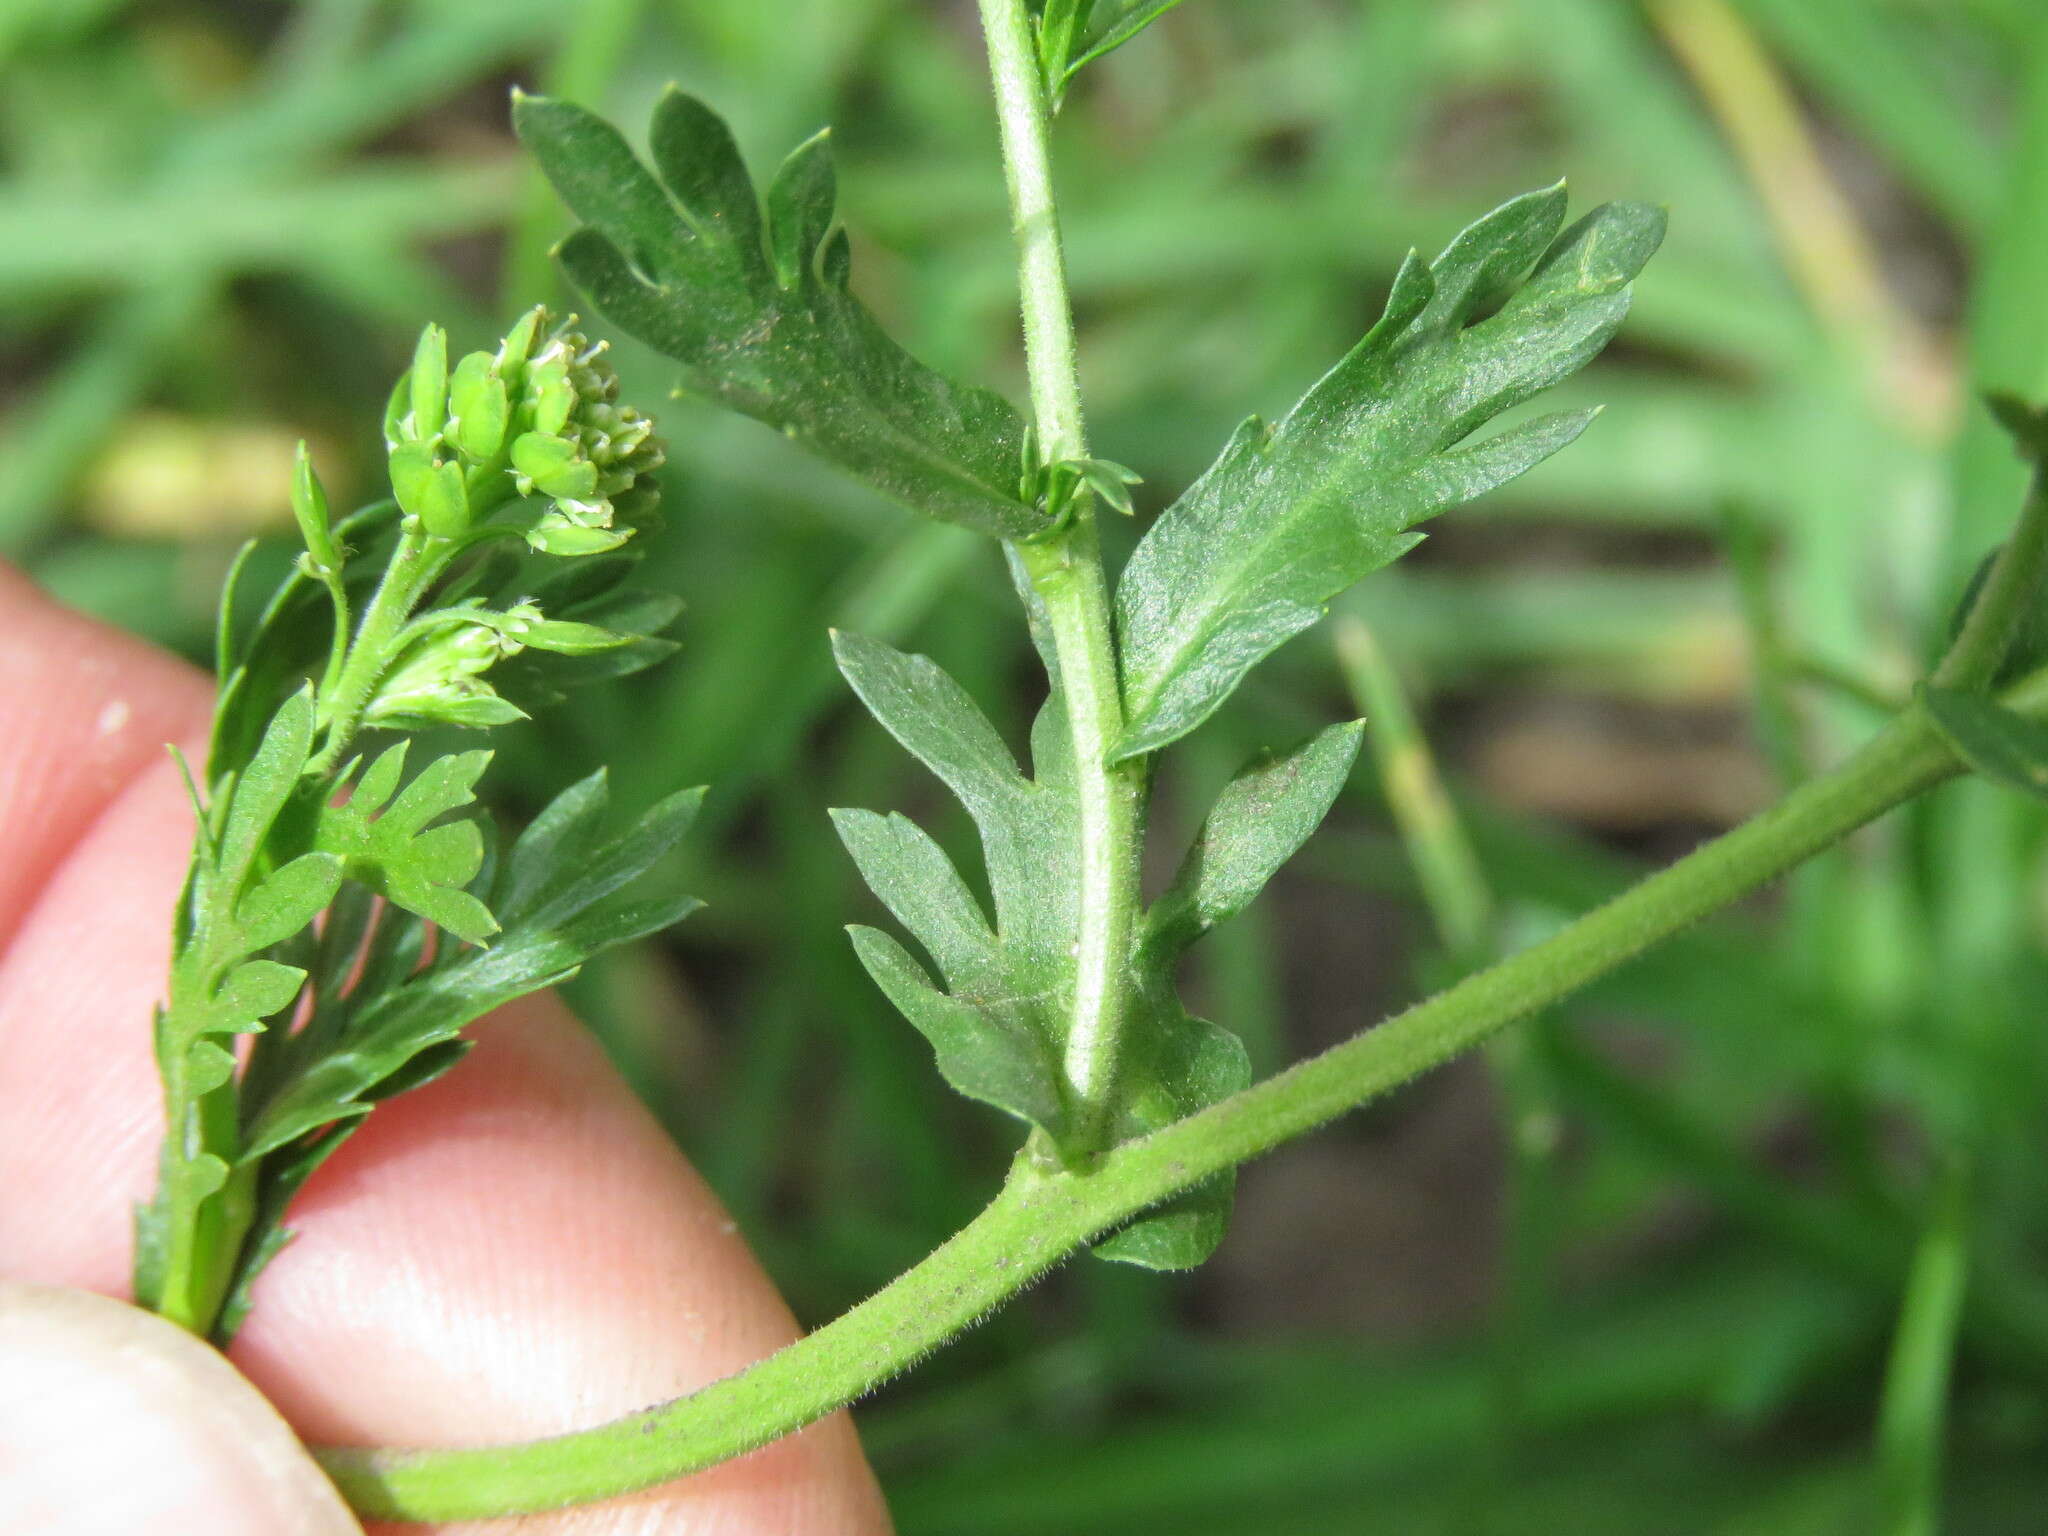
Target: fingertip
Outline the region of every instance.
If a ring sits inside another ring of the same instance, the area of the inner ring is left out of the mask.
[[[143,641],[52,602],[21,573],[0,562],[0,843],[9,853],[0,870],[0,949],[9,941],[31,898],[105,805],[161,756],[166,744],[202,731],[212,690],[199,671]]]
[[[6,1488],[8,1528],[53,1536],[100,1536],[109,1531],[145,1531],[171,1536],[358,1536],[362,1529],[274,1408],[215,1351],[162,1319],[93,1293],[0,1280],[0,1437],[0,1481]]]

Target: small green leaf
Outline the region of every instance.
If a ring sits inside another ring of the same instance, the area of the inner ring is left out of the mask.
[[[847,245],[831,232],[834,196],[829,142],[821,135],[791,154],[769,190],[764,240],[753,189],[723,126],[705,104],[671,89],[657,105],[650,136],[660,182],[639,163],[615,129],[588,111],[565,102],[524,95],[514,103],[517,131],[583,226],[565,241],[559,255],[569,276],[615,324],[683,365],[685,387],[760,420],[921,512],[1005,538],[1027,538],[1051,525],[1041,510],[1018,500],[1016,471],[1025,425],[1015,408],[994,394],[946,379],[906,354],[846,290]]]
[[[1362,741],[1363,721],[1332,726],[1293,752],[1254,765],[1239,774],[1221,794],[1173,882],[1148,913],[1147,928],[1154,942],[1170,943],[1177,950],[1246,907],[1320,825],[1349,777]]]
[[[1242,1041],[1232,1032],[1184,1013],[1164,983],[1145,991],[1145,1020],[1134,1033],[1134,1058],[1124,1069],[1136,1082],[1118,1126],[1119,1140],[1128,1140],[1152,1133],[1245,1089],[1251,1082],[1250,1062]],[[1206,1261],[1225,1234],[1233,1198],[1234,1174],[1218,1174],[1142,1215],[1094,1246],[1099,1258],[1160,1270],[1190,1269]]]
[[[1099,0],[1091,16],[1082,50],[1066,66],[1062,83],[1069,81],[1086,66],[1125,44],[1178,4],[1181,0]]]
[[[461,888],[477,875],[483,861],[483,833],[474,819],[434,825],[439,819],[474,802],[474,786],[492,757],[487,750],[444,755],[423,769],[392,799],[392,788],[403,769],[406,742],[388,749],[363,777],[367,793],[323,810],[315,846],[345,862],[348,877],[472,944],[485,943],[498,928],[484,904]]]
[[[528,912],[550,879],[559,878],[560,872],[584,867],[601,834],[608,797],[608,774],[602,768],[559,793],[518,837],[499,872],[494,897],[501,910],[509,916]]]
[[[235,967],[215,990],[205,1028],[210,1032],[244,1032],[260,1027],[260,1022],[288,1007],[297,996],[307,973],[300,968],[266,960],[250,960]]]
[[[1241,1041],[1228,1030],[1187,1014],[1174,996],[1174,971],[1184,950],[1207,931],[1243,909],[1321,823],[1349,776],[1362,740],[1362,721],[1329,727],[1293,752],[1250,766],[1222,792],[1171,886],[1147,913],[1133,962],[1136,980],[1125,1103],[1116,1133],[1121,1140],[1147,1135],[1241,1090],[1251,1082],[1250,1062]],[[1224,1234],[1234,1181],[1221,1175],[1147,1213],[1096,1246],[1098,1257],[1160,1269],[1189,1268],[1204,1262]]]
[[[342,876],[342,862],[327,852],[313,852],[299,856],[256,883],[237,904],[234,915],[242,953],[252,953],[288,939],[312,922],[334,897]]]
[[[309,685],[289,697],[275,712],[254,753],[232,784],[217,859],[219,877],[228,891],[238,891],[245,882],[264,838],[295,790],[310,755],[315,717],[314,693]]]
[[[2012,711],[1981,694],[1930,686],[1923,690],[1924,701],[1937,728],[1970,766],[2001,785],[2040,798],[2048,798],[2048,726]]]
[[[1078,852],[1077,811],[1061,757],[1041,757],[1038,782],[1025,778],[994,729],[958,684],[926,657],[907,655],[865,637],[836,632],[832,640],[841,671],[880,723],[957,794],[977,823],[994,898],[994,931],[940,849],[905,820],[852,810],[833,813],[842,837],[877,894],[912,931],[944,972],[949,991],[936,994],[916,964],[875,938],[854,937],[864,965],[936,1050],[942,1074],[961,1091],[1026,1118],[1062,1144],[1068,1130],[1060,1073],[1078,933],[1069,861]],[[1034,743],[1060,741],[1063,728],[1034,732]],[[1061,708],[1056,696],[1045,713],[1056,717]]]
[[[1066,1116],[1059,1085],[1059,1067],[1042,1035],[1020,1019],[936,990],[925,973],[893,938],[873,928],[854,926],[848,930],[860,960],[883,993],[932,1046],[941,1075],[956,1091],[1043,1128],[1057,1140],[1065,1129]]]
[[[1124,661],[1127,733],[1116,749],[1120,758],[1154,752],[1206,720],[1259,660],[1320,617],[1327,600],[1414,546],[1413,524],[1515,477],[1571,441],[1591,419],[1585,412],[1546,417],[1474,445],[1458,445],[1492,418],[1576,372],[1606,344],[1627,312],[1630,282],[1662,239],[1663,214],[1638,204],[1606,204],[1560,235],[1565,192],[1559,187],[1517,198],[1471,226],[1428,268],[1411,256],[1396,279],[1382,320],[1274,429],[1248,421],[1202,478],[1147,531],[1118,585],[1117,606]],[[1474,320],[1506,291],[1497,313]]]
[[[698,906],[694,898],[682,894],[634,895],[638,883],[675,849],[702,801],[700,788],[668,796],[616,839],[598,840],[593,829],[603,810],[602,778],[595,776],[572,787],[540,816],[499,872],[492,900],[504,925],[491,947],[444,950],[429,968],[420,966],[420,926],[410,921],[381,930],[350,993],[331,1002],[336,1018],[313,1017],[305,1030],[322,1048],[301,1055],[253,1113],[242,1156],[245,1163],[293,1154],[306,1138],[361,1116],[378,1099],[446,1069],[460,1050],[460,1029],[497,1006],[564,980],[594,955],[669,927]],[[398,815],[403,826],[457,803],[475,777],[467,763],[445,769],[407,802],[447,758],[422,772],[373,827]]]

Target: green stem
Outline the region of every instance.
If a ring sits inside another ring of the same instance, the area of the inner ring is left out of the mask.
[[[1814,778],[1783,801],[1531,948],[1352,1039],[1158,1133],[1111,1150],[1091,1170],[1044,1172],[1023,1161],[986,1211],[936,1252],[868,1301],[758,1365],[682,1399],[596,1428],[525,1445],[463,1450],[327,1449],[319,1457],[350,1502],[367,1517],[456,1521],[538,1510],[619,1494],[684,1475],[766,1443],[852,1401],[913,1364],[1102,1231],[1211,1175],[1279,1145],[1429,1069],[1606,973],[1706,914],[1758,888],[1892,807],[1959,772],[1959,764],[1919,711],[1913,709],[1833,772]]]
[[[1049,108],[1024,0],[980,0],[1015,237],[1017,242],[1026,358],[1033,412],[1046,462],[1084,458],[1087,451],[1063,250],[1051,178],[1049,152]]]
[[[2017,526],[1995,558],[1977,599],[1972,605],[1952,646],[1931,676],[1935,686],[1964,689],[1990,686],[2019,632],[2048,567],[2048,471],[2035,470]]]
[[[380,679],[394,658],[394,644],[421,597],[460,548],[451,541],[433,538],[415,523],[401,528],[398,546],[367,609],[331,691],[323,689],[319,699],[319,723],[325,733],[322,745],[304,770],[309,777],[327,773],[335,767],[356,732]]]
[[[236,1167],[240,1148],[237,1099],[232,1081],[195,1097],[189,1088],[189,1039],[180,1027],[183,1000],[174,994],[163,1023],[166,1036],[178,1044],[161,1059],[167,1111],[184,1132],[165,1141],[161,1182],[165,1243],[159,1288],[154,1298],[145,1298],[163,1317],[203,1339],[211,1335],[225,1301],[231,1278],[254,1212],[254,1170]],[[216,1158],[229,1169],[225,1181],[216,1183],[206,1173]]]
[[[1020,565],[1046,613],[1071,735],[1078,806],[1078,943],[1064,1066],[1073,1102],[1077,1144],[1084,1152],[1102,1143],[1114,1092],[1119,1047],[1127,1004],[1127,963],[1140,897],[1140,860],[1146,792],[1145,763],[1110,761],[1124,723],[1108,596],[1092,504],[1077,490],[1067,521],[1055,534],[1017,548]],[[1023,331],[1034,418],[1045,463],[1079,460],[1087,455],[1073,329],[1048,153],[1049,108],[1024,0],[980,0],[1019,260]]]

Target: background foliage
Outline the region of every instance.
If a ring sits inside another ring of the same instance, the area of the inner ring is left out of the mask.
[[[1327,832],[1260,906],[1196,951],[1190,996],[1246,1033],[1262,1073],[1594,901],[1856,740],[1930,650],[1965,579],[2016,508],[2021,470],[1972,396],[1987,385],[2048,394],[2048,28],[2017,0],[1196,0],[1076,82],[1058,126],[1059,171],[1098,450],[1143,472],[1141,519],[1189,483],[1246,411],[1279,412],[1378,311],[1397,262],[1516,190],[1570,174],[1575,201],[1661,200],[1673,224],[1618,347],[1546,408],[1612,403],[1570,451],[1435,528],[1426,547],[1342,601],[1378,645],[1339,625],[1290,647],[1192,740],[1204,780],[1160,787],[1164,860],[1239,761],[1343,713],[1380,652],[1408,684],[1477,849],[1477,873],[1409,857],[1384,804],[1401,754],[1363,758]],[[1948,1426],[1950,1529],[1991,1534],[2048,1525],[2041,815],[1975,784],[1945,791],[1800,875],[1776,900],[1698,929],[1500,1047],[1245,1172],[1238,1222],[1210,1270],[1182,1279],[1078,1265],[861,1413],[906,1532],[1664,1530],[1791,1534],[1869,1529],[1877,1400],[1890,1391],[1891,1476],[1934,1436],[1947,1329],[1887,1370],[1903,1296],[1939,1325],[1942,1298],[1907,1282],[1915,1246],[1969,1254]],[[506,87],[540,86],[636,125],[671,78],[728,116],[756,173],[829,120],[860,295],[935,367],[1022,396],[1004,196],[971,8],[932,0],[241,0],[48,0],[0,17],[0,548],[70,600],[203,658],[217,579],[246,527],[285,528],[291,441],[311,437],[337,503],[372,493],[380,446],[362,433],[428,317],[469,348],[558,287],[544,254],[565,221],[509,138]],[[710,780],[687,883],[712,903],[675,941],[592,966],[574,1000],[714,1182],[806,1319],[824,1318],[929,1250],[991,1190],[1012,1132],[941,1090],[927,1050],[865,978],[841,925],[878,917],[825,813],[857,804],[912,811],[974,870],[972,830],[834,678],[827,623],[933,654],[1019,743],[1036,700],[1002,571],[970,532],[915,522],[749,422],[681,400],[663,413],[669,533],[647,540],[651,574],[688,598],[678,661],[553,711],[482,787],[518,816],[608,756],[626,810]],[[660,399],[673,370],[620,342],[629,398]]]

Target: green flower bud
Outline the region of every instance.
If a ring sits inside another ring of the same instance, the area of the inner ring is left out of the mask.
[[[529,391],[534,401],[532,418],[534,431],[548,435],[562,433],[576,402],[576,395],[568,377],[567,363],[564,359],[556,358],[531,368],[529,375]]]
[[[385,418],[392,482],[400,506],[436,536],[455,537],[514,498],[546,498],[551,504],[518,517],[533,548],[566,555],[617,548],[633,530],[616,524],[621,509],[646,516],[659,497],[651,475],[663,462],[662,448],[647,417],[618,403],[619,381],[604,359],[604,350],[567,324],[548,331],[546,310],[536,308],[523,315],[494,351],[465,354],[448,372],[445,334],[431,326],[422,334],[412,367],[395,389]]]
[[[462,357],[450,379],[449,400],[455,442],[465,458],[480,463],[495,459],[504,449],[510,422],[509,392],[497,371],[497,361],[490,353],[474,352]]]
[[[593,624],[558,620],[538,620],[519,630],[518,637],[523,645],[534,650],[576,656],[600,653],[616,649],[629,643],[632,637],[615,633]]]
[[[478,613],[478,621],[446,625],[432,629],[409,644],[379,684],[363,717],[368,724],[407,728],[439,724],[484,727],[525,719],[525,714],[496,693],[481,677],[497,661],[522,647],[500,633],[494,622],[502,616]]]
[[[434,536],[455,538],[468,529],[470,518],[465,477],[459,463],[436,461],[424,443],[401,444],[390,454],[389,467],[393,491],[403,513],[418,518]]]
[[[446,334],[439,326],[429,324],[423,331],[418,341],[410,374],[410,396],[412,435],[418,441],[431,443],[440,436],[447,417],[448,372]]]
[[[551,512],[525,534],[528,545],[538,552],[565,557],[575,557],[605,553],[620,548],[632,534],[630,529],[617,530],[575,522],[557,512]]]
[[[540,327],[547,318],[546,306],[536,306],[523,314],[501,343],[496,356],[497,372],[504,378],[514,377],[525,365]]]
[[[598,467],[588,459],[580,456],[577,444],[559,437],[544,435],[537,431],[524,434],[513,442],[511,457],[514,468],[525,485],[523,489],[535,488],[552,497],[585,500],[598,495]]]
[[[333,538],[329,505],[324,490],[312,465],[306,444],[301,440],[297,445],[291,493],[292,509],[310,560],[317,571],[339,572],[343,562],[341,553]]]

